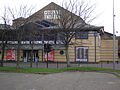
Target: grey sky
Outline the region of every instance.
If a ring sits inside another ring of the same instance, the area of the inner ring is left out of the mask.
[[[90,1],[92,3],[96,3],[96,7],[95,11],[96,13],[94,14],[100,14],[100,16],[92,23],[93,25],[104,26],[105,30],[106,31],[112,33],[112,2],[113,0],[88,0],[84,0],[86,1]],[[4,8],[5,5],[6,7],[9,6],[14,8],[16,5],[16,7],[24,3],[25,4],[29,6],[35,6],[35,10],[39,10],[43,7],[50,3],[50,2],[54,2],[60,5],[60,3],[64,0],[0,0],[0,14],[1,15],[2,15],[3,11],[2,11]],[[119,26],[120,22],[120,0],[115,0],[113,1],[115,1],[115,16],[116,14],[115,21],[115,30],[119,32],[118,33],[117,35],[120,35],[120,24]],[[1,23],[1,20],[2,22],[1,16],[0,15],[0,23]]]

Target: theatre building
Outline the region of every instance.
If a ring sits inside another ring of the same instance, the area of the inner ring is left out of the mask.
[[[4,61],[11,60],[17,60],[17,57],[19,57],[21,62],[22,61],[25,62],[29,62],[31,57],[31,51],[32,53],[32,58],[34,62],[41,61],[46,61],[48,56],[48,60],[55,62],[66,62],[66,52],[64,44],[62,41],[63,37],[65,37],[58,33],[56,34],[52,33],[52,30],[59,30],[58,25],[59,27],[59,23],[58,18],[60,21],[61,17],[61,14],[59,14],[64,12],[64,15],[69,15],[71,12],[56,4],[52,2],[40,10],[33,14],[27,18],[23,18],[21,17],[17,19],[13,20],[13,27],[14,27],[19,24],[21,25],[20,28],[23,28],[24,26],[23,32],[20,37],[21,38],[20,43],[20,54],[21,55],[17,56],[18,40],[18,39],[16,34],[13,34],[17,31],[13,30],[11,31],[13,35],[12,39],[8,39],[5,49]],[[70,62],[79,62],[77,61],[84,62],[95,62],[108,61],[112,61],[113,56],[112,45],[112,35],[104,31],[104,27],[90,25],[85,23],[84,20],[79,17],[79,22],[75,25],[85,24],[84,27],[85,28],[81,31],[78,30],[80,28],[73,27],[75,28],[72,28],[78,31],[76,33],[74,38],[72,38],[68,51],[69,53]],[[116,39],[116,52],[117,54],[118,48],[118,43]],[[2,47],[0,47],[0,59],[2,55]],[[49,48],[48,55],[46,54],[46,48]],[[78,18],[78,16],[74,14],[71,15],[74,15],[74,18]],[[116,54],[116,58],[118,58],[118,55]],[[49,33],[45,33],[45,29],[47,32]],[[30,33],[34,33],[34,35],[32,34]],[[23,23],[26,22],[27,20],[27,23]],[[1,39],[0,39],[1,41],[3,40]]]

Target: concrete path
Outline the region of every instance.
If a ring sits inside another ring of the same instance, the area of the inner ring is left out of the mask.
[[[120,79],[115,76],[111,74],[104,73],[88,72],[68,72],[56,73],[44,75],[40,74],[33,74],[15,73],[10,73],[0,72],[0,90],[120,90]]]

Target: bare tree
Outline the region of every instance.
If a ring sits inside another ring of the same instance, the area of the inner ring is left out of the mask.
[[[21,28],[21,26],[27,23],[27,22],[29,22],[24,19],[29,16],[30,15],[31,15],[33,8],[34,7],[29,7],[26,5],[20,5],[20,6],[17,10],[16,8],[12,8],[8,7],[8,11],[9,11],[10,18],[12,18],[13,22],[13,27],[16,31],[18,44],[17,45],[17,50],[16,48],[17,54],[17,59],[16,68],[19,68],[20,56],[20,51],[21,41],[23,37],[24,36],[22,36],[24,32],[24,28]]]
[[[93,11],[94,11],[95,7],[94,9],[94,5],[89,5],[89,3],[87,3],[83,0],[80,2],[77,1],[79,0],[69,0],[69,2],[63,2],[62,5],[65,9],[60,10],[62,11],[56,11],[60,9],[57,7],[55,7],[56,12],[55,15],[57,15],[58,27],[55,27],[59,30],[58,31],[57,33],[61,34],[63,36],[62,43],[64,44],[66,52],[66,56],[67,64],[68,68],[70,66],[69,53],[69,46],[72,44],[71,41],[75,36],[76,35],[76,31],[78,32],[84,30],[84,28],[87,26],[91,26],[87,23],[89,23],[95,19],[97,17],[93,17],[91,16]]]
[[[7,44],[7,40],[6,39],[5,40],[7,31],[4,31],[0,34],[2,35],[1,40],[1,47],[2,51],[1,52],[2,55],[1,60],[1,65],[0,66],[3,67],[4,58],[5,48]]]
[[[2,29],[0,33],[1,35],[1,40],[0,38],[1,42],[1,46],[0,44],[2,50],[1,53],[2,54],[1,61],[1,65],[0,66],[3,67],[4,65],[3,66],[4,59],[5,49],[7,45],[7,39],[10,28],[10,25],[8,25],[9,23],[7,11],[7,8],[5,6],[3,16],[1,16],[2,20],[3,20],[4,24],[2,24]]]

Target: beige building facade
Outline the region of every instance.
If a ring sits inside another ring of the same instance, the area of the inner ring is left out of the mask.
[[[71,43],[72,43],[69,47],[69,53],[70,61],[73,62],[95,62],[108,61],[112,61],[113,59],[113,42],[111,38],[108,37],[113,35],[104,34],[104,28],[102,27],[97,30],[96,29],[92,30],[83,31],[79,33],[72,39]],[[62,7],[52,2],[37,12],[25,19],[26,18],[21,18],[14,20],[13,21],[13,26],[17,25],[20,23],[21,25],[25,23],[26,22],[33,22],[39,20],[44,20],[57,24],[59,24],[58,20],[62,15],[60,14],[60,16],[56,15],[64,11],[65,17],[68,17],[71,13]],[[58,62],[56,61],[62,62],[66,62],[66,54],[64,45],[63,45],[59,43],[57,44],[52,44],[52,51],[48,53],[49,57],[48,60],[50,59],[51,61]],[[46,54],[44,51],[44,44],[40,42],[39,44],[35,44],[33,50],[33,61],[46,61]],[[30,44],[29,46],[29,41],[23,41],[21,45],[20,56],[19,55],[20,61],[27,62],[29,61],[31,50],[32,50]],[[6,48],[4,57],[5,61],[10,60],[16,60],[17,56],[16,48],[16,44],[15,43],[13,44],[9,44]],[[117,53],[118,49],[118,42],[116,39],[116,61],[118,57]],[[79,17],[79,22],[82,23],[86,23],[80,18]],[[78,16],[74,14],[74,18],[78,18]],[[2,55],[0,52],[0,57],[0,59]],[[103,37],[107,37],[108,39],[103,38]],[[2,52],[1,50],[0,51],[1,52]],[[21,19],[23,20],[20,20]]]

